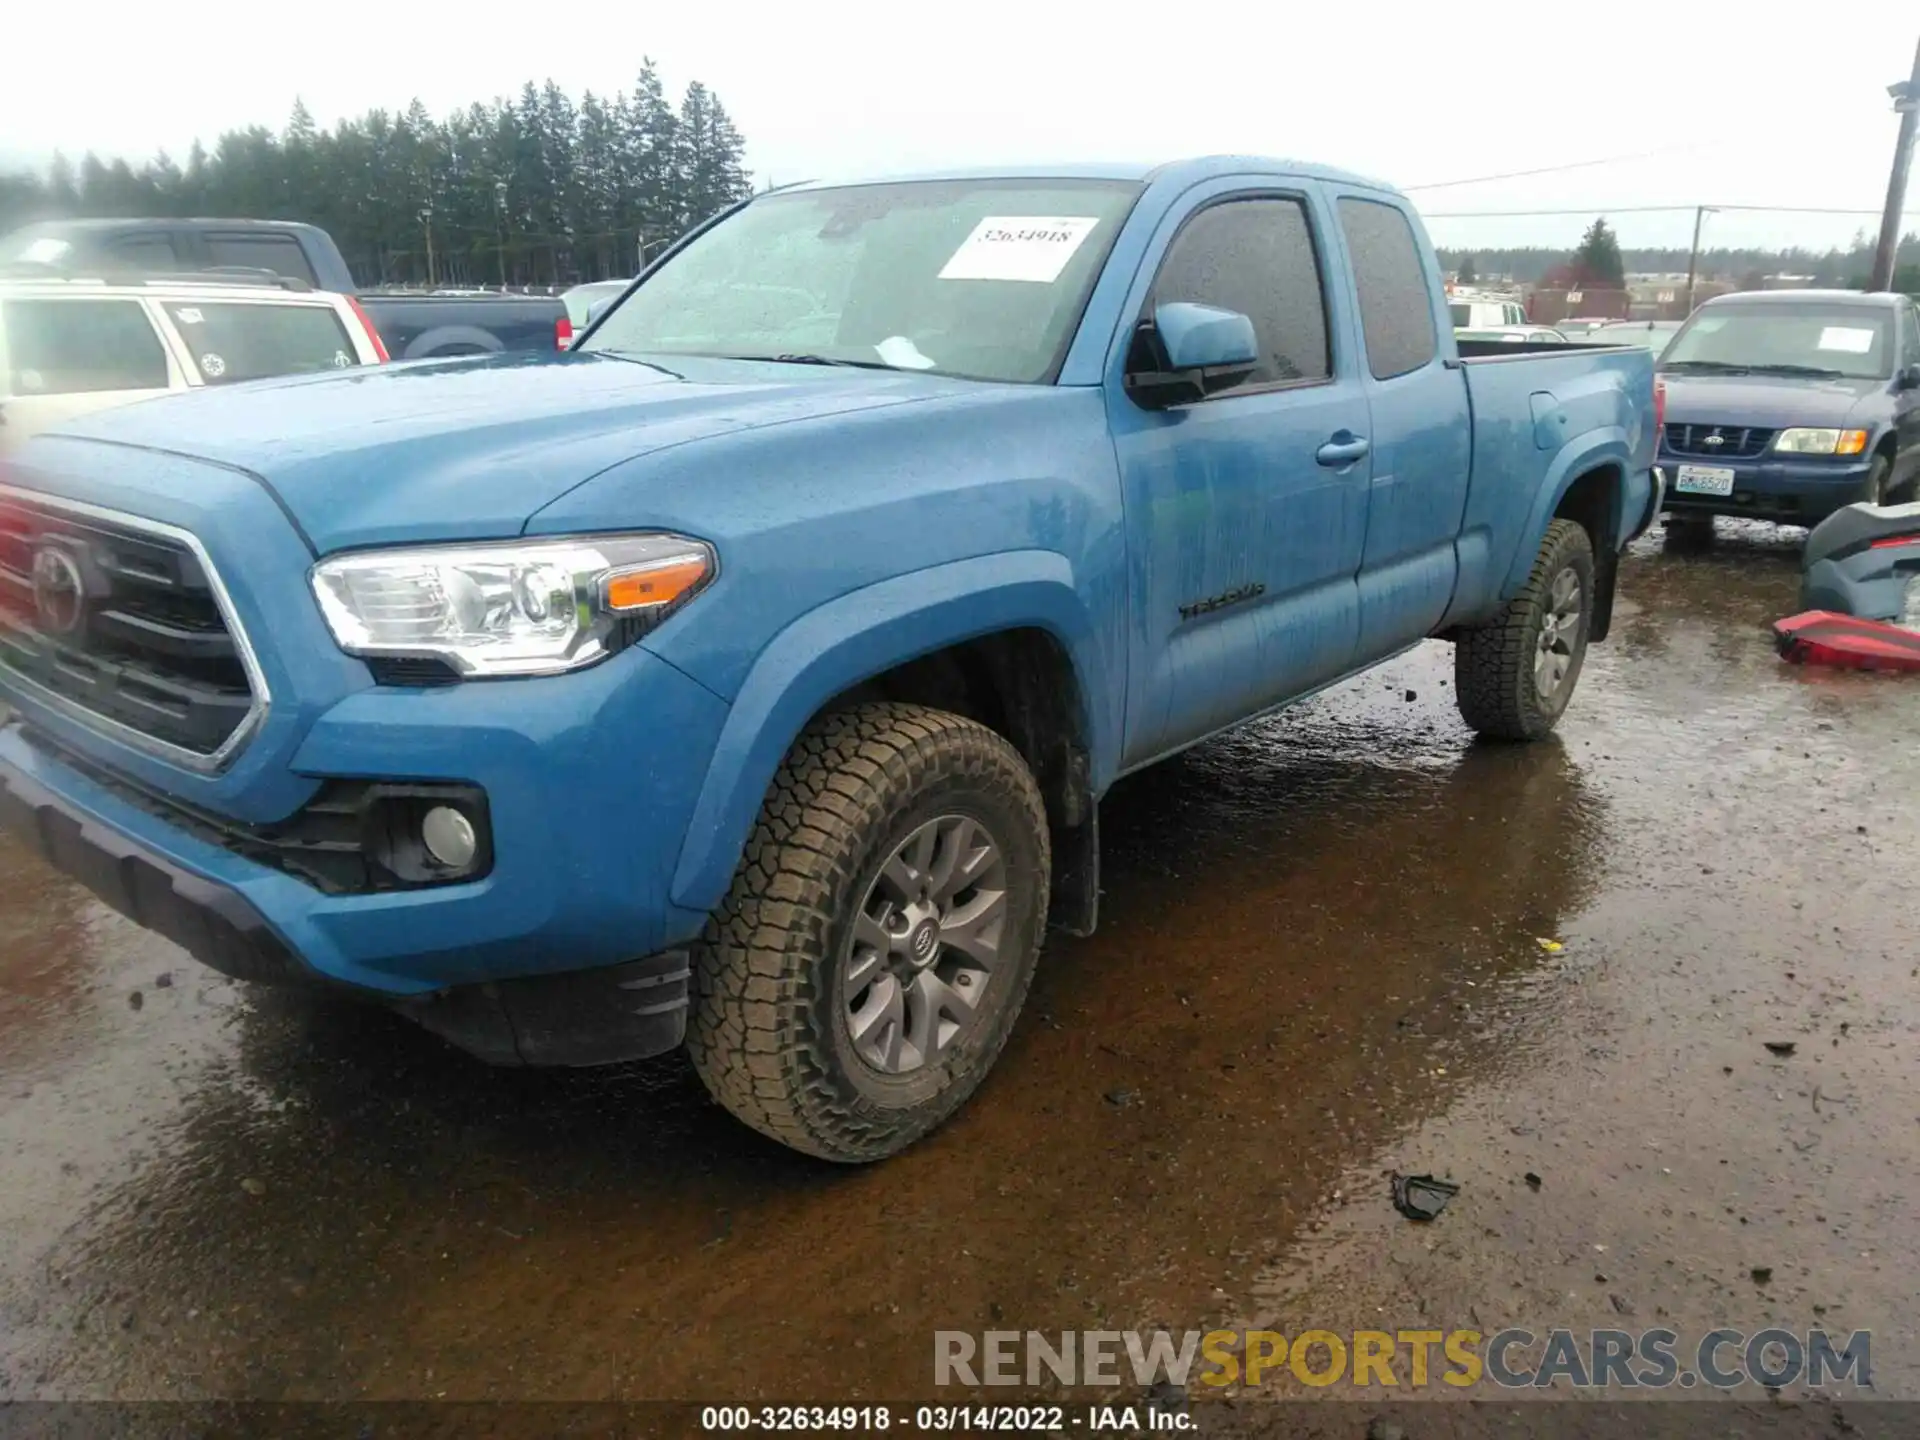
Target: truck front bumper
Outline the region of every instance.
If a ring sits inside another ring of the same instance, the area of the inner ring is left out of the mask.
[[[1792,460],[1775,458],[1717,461],[1671,455],[1663,449],[1655,463],[1667,476],[1666,510],[1673,514],[1721,515],[1811,526],[1837,510],[1861,499],[1872,456],[1862,456],[1857,463],[1826,460]],[[1706,465],[1734,470],[1732,494],[1723,497],[1680,491],[1677,473],[1682,465]]]
[[[111,905],[223,973],[255,981],[335,984],[396,1005],[486,1059],[511,1063],[596,1063],[669,1049],[684,1027],[686,950],[706,917],[672,906],[668,895],[681,841],[726,710],[721,701],[664,662],[636,648],[591,671],[544,680],[454,685],[428,691],[376,687],[348,696],[322,715],[298,745],[289,767],[303,777],[413,784],[456,783],[485,795],[491,865],[473,881],[357,891],[322,887],[259,849],[224,839],[249,827],[209,825],[199,812],[65,749],[57,729],[32,712],[0,729],[0,824]]]

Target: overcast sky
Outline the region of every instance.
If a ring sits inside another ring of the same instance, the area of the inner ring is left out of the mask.
[[[1707,243],[1844,244],[1857,228],[1876,229],[1897,124],[1884,85],[1907,76],[1920,23],[1913,0],[1837,0],[1771,21],[1763,5],[1696,0],[1531,5],[1459,0],[1444,4],[1066,5],[1040,0],[921,4],[856,0],[612,5],[551,10],[552,24],[484,20],[475,6],[455,28],[434,24],[435,9],[353,1],[313,6],[200,3],[181,16],[111,0],[85,13],[59,3],[22,6],[6,19],[0,63],[0,152],[15,162],[89,150],[138,160],[250,122],[280,128],[297,94],[323,125],[374,106],[401,109],[417,95],[435,114],[551,76],[573,93],[623,89],[642,55],[652,55],[674,92],[696,77],[718,92],[745,136],[756,181],[1065,158],[1158,159],[1213,152],[1276,154],[1334,163],[1411,188],[1441,244],[1572,243],[1593,213],[1611,212],[1624,244],[1685,244],[1693,213],[1621,214],[1625,206],[1783,205],[1867,212],[1835,216],[1723,213],[1707,218]],[[1581,213],[1560,218],[1448,219],[1447,212],[1565,208]],[[1581,162],[1616,161],[1549,174],[1432,189],[1435,183]]]

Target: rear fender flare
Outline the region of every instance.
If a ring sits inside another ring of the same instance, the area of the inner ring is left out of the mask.
[[[1520,535],[1521,543],[1510,562],[1498,595],[1503,602],[1517,594],[1526,580],[1551,522],[1574,482],[1591,471],[1608,466],[1618,469],[1623,477],[1611,519],[1614,543],[1629,530],[1636,503],[1643,508],[1648,497],[1642,489],[1636,501],[1632,476],[1632,447],[1625,429],[1609,425],[1585,433],[1560,452],[1549,467]],[[1592,537],[1597,560],[1607,547],[1607,537]]]
[[[1097,671],[1095,630],[1066,558],[1054,552],[1027,550],[961,560],[896,577],[843,595],[794,620],[766,645],[735,696],[690,820],[672,883],[672,902],[693,911],[710,911],[722,901],[778,766],[803,728],[836,695],[913,658],[980,636],[1016,628],[1043,628],[1061,642],[1079,678],[1083,726],[1097,777],[1117,748],[1117,728],[1097,704],[1109,680]]]

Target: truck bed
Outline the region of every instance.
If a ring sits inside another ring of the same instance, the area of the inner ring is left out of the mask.
[[[1644,504],[1655,439],[1646,404],[1654,367],[1653,353],[1641,346],[1463,341],[1457,365],[1464,379],[1471,420],[1472,480],[1458,543],[1459,579],[1448,622],[1459,623],[1482,613],[1517,585],[1549,515],[1535,512],[1551,504],[1563,476],[1582,474],[1609,442],[1622,444],[1639,462],[1624,491]]]
[[[511,295],[463,295],[368,292],[359,297],[363,308],[376,327],[394,360],[518,351],[550,353],[559,348],[560,324],[567,319],[564,304],[558,297]]]

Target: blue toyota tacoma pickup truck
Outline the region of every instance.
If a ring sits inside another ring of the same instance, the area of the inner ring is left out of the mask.
[[[1399,194],[1350,175],[1286,162],[1219,157],[1158,167],[952,175],[766,193],[682,239],[567,355],[418,363],[210,391],[89,419],[21,446],[0,476],[0,693],[18,715],[0,734],[0,807],[10,828],[117,908],[234,977],[329,984],[396,1006],[473,1053],[500,1064],[599,1064],[687,1046],[702,1080],[732,1114],[794,1148],[843,1162],[888,1156],[950,1116],[991,1068],[1022,1006],[1047,924],[1089,932],[1099,892],[1098,800],[1118,777],[1437,635],[1455,643],[1460,709],[1478,732],[1517,740],[1547,734],[1610,619],[1619,550],[1657,515],[1653,362],[1644,348],[1512,347],[1462,361],[1425,230]]]

